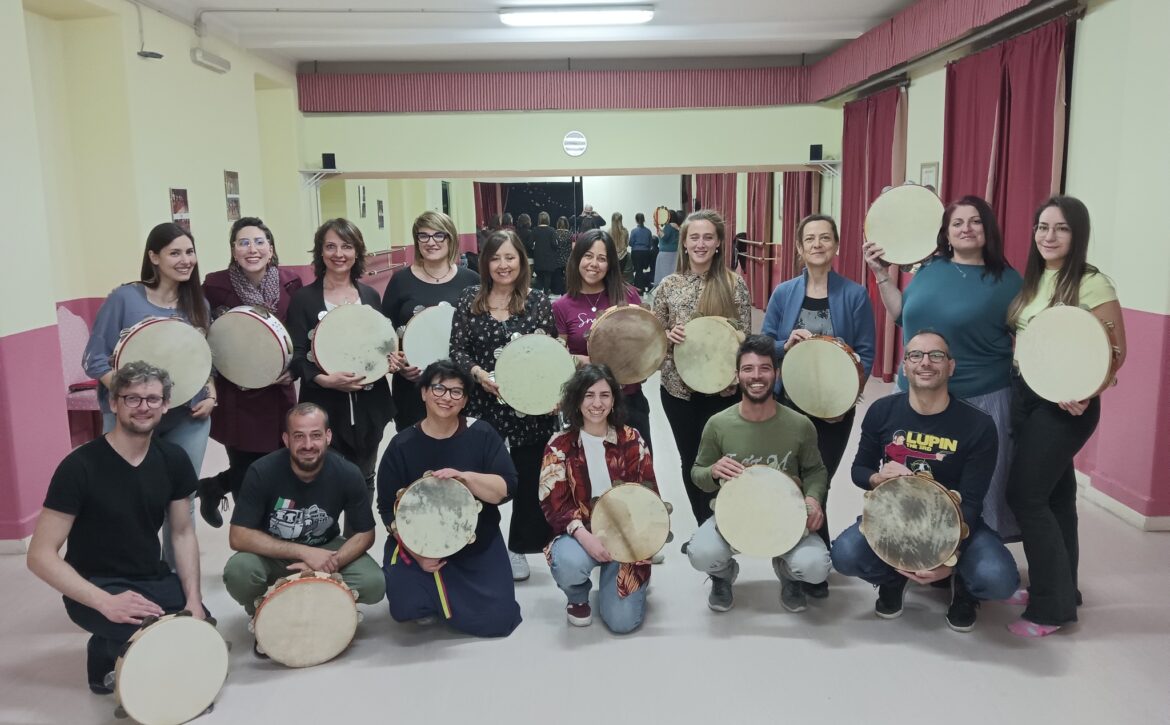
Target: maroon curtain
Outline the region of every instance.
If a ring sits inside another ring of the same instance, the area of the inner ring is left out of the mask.
[[[695,174],[695,200],[701,209],[712,209],[720,213],[725,222],[726,235],[724,250],[724,255],[731,255],[734,250],[734,233],[736,221],[736,197],[737,175],[733,173],[716,173],[712,174]]]
[[[946,90],[944,118],[944,146],[940,195],[945,203],[969,194],[990,199],[989,179],[993,165],[995,135],[1003,81],[1002,76],[1003,46],[1000,45],[950,64],[946,72]]]
[[[762,246],[750,245],[746,251],[753,258],[744,260],[745,275],[754,306],[764,308],[771,293],[774,281],[772,256],[776,249],[784,248],[772,245],[773,189],[774,178],[772,172],[748,172],[747,177],[747,195],[748,215],[746,226],[747,240],[763,243]]]
[[[485,223],[490,222],[503,211],[500,196],[500,184],[492,183],[473,182],[473,195],[475,204],[476,228],[482,228]]]
[[[684,215],[691,213],[693,208],[692,178],[691,174],[684,174],[681,178],[681,205],[680,209]]]
[[[812,172],[785,172],[783,178],[782,248],[777,260],[777,284],[795,276],[797,267],[796,262],[797,241],[795,233],[800,220],[819,209],[819,195],[816,188],[817,173]]]

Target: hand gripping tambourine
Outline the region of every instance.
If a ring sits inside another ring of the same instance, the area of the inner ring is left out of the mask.
[[[450,337],[453,324],[454,307],[442,301],[438,305],[426,308],[414,315],[406,325],[402,340],[402,348],[409,365],[423,370],[433,362],[450,358]]]
[[[957,550],[969,532],[960,508],[961,496],[932,479],[921,475],[911,475],[890,479],[864,494],[860,531],[878,557],[894,568],[909,572],[927,571],[942,565],[953,566],[957,561]]]
[[[264,307],[244,305],[231,308],[218,317],[211,325],[207,338],[216,370],[228,380],[241,388],[256,389],[272,385],[285,371],[292,357],[293,345],[285,327],[277,317]]]
[[[611,488],[595,500],[592,510],[590,528],[617,562],[632,563],[648,560],[664,546],[670,538],[670,506],[652,489],[640,483],[615,482]]]
[[[798,483],[786,473],[765,465],[753,465],[746,468],[741,475],[723,483],[712,503],[717,527],[721,535],[733,549],[749,556],[768,557],[780,556],[794,548],[807,533],[808,510],[803,493]]]
[[[658,206],[654,212],[652,218],[655,225],[660,228],[664,227],[669,223],[671,212],[666,206]]]
[[[113,366],[117,370],[128,362],[143,361],[166,371],[173,382],[169,405],[172,409],[188,402],[206,386],[212,367],[212,353],[206,338],[197,328],[178,318],[151,317],[143,320],[131,327],[124,333],[114,349],[112,358]]]
[[[409,551],[423,557],[441,559],[453,555],[475,540],[475,533],[482,505],[464,484],[454,479],[438,478],[427,472],[424,476],[398,492],[394,510],[393,528]]]
[[[674,361],[679,374],[685,384],[695,392],[706,394],[715,394],[727,388],[736,382],[736,359],[738,348],[745,336],[725,318],[716,316],[694,318],[685,325],[685,342],[674,347]]]
[[[263,597],[257,600],[253,626],[257,643],[272,660],[289,667],[308,667],[329,661],[345,650],[353,639],[358,621],[356,602],[358,594],[344,583],[340,574],[306,571],[276,580]]]
[[[541,415],[550,414],[560,402],[563,386],[574,374],[576,367],[573,357],[559,340],[544,334],[527,334],[515,338],[500,351],[492,375],[499,388],[500,397],[514,410],[527,415]]]
[[[388,355],[398,350],[398,339],[392,323],[376,308],[363,304],[339,305],[328,312],[310,333],[312,347],[311,360],[326,374],[345,372],[363,375],[363,384],[369,385],[389,374]]]
[[[213,704],[222,687],[228,672],[228,644],[209,621],[193,618],[188,611],[156,618],[147,617],[139,630],[131,636],[117,659],[115,668],[116,696],[120,708],[127,715],[143,725],[177,725],[197,717]]]
[[[794,344],[785,354],[781,367],[781,378],[785,393],[805,414],[822,419],[836,418],[846,414],[858,403],[865,384],[864,370],[858,356],[851,347],[837,338],[825,336],[815,336]]]
[[[591,362],[608,366],[620,384],[627,385],[643,381],[660,368],[668,352],[668,342],[665,331],[655,315],[642,307],[633,305],[623,305],[607,308],[595,321],[587,339],[587,349]]]
[[[1079,401],[1094,397],[1114,382],[1120,359],[1120,350],[1113,327],[1089,311],[1078,307],[1061,305],[1047,308],[1033,317],[1017,339],[1014,358],[1027,385],[1042,398],[1051,402]]]
[[[944,212],[944,205],[936,194],[923,186],[909,184],[893,188],[881,194],[869,208],[864,221],[865,239],[883,248],[885,261],[895,265],[913,265],[931,256],[936,248],[938,235]]]

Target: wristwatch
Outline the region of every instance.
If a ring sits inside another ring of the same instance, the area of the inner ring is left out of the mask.
[[[573,519],[566,527],[566,535],[573,536],[577,530],[583,528],[584,524],[580,519]]]

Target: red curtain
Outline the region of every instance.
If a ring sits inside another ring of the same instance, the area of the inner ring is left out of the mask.
[[[754,306],[761,308],[765,307],[774,283],[772,254],[781,247],[772,245],[773,191],[773,174],[769,172],[748,172],[747,177],[747,191],[748,215],[746,226],[747,240],[763,243],[762,246],[750,245],[745,252],[753,258],[744,260],[745,275]]]
[[[502,185],[498,183],[489,183],[473,182],[473,192],[477,229],[482,227],[485,222],[490,222],[504,210],[505,200],[502,196]]]
[[[736,227],[736,197],[737,175],[733,173],[695,174],[695,201],[699,208],[712,209],[720,213],[725,222],[726,235],[724,254],[731,255],[734,249],[734,231]]]
[[[777,256],[776,279],[777,284],[793,277],[796,272],[796,257],[797,241],[795,236],[796,228],[800,220],[819,209],[819,191],[817,182],[819,175],[813,172],[785,172],[783,178],[782,246],[780,252]]]

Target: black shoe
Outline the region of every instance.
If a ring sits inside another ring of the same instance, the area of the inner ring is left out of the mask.
[[[898,582],[878,585],[878,598],[875,604],[875,614],[879,617],[885,619],[894,619],[901,616],[903,607],[904,591],[908,580],[900,576]]]
[[[87,680],[89,688],[96,695],[108,695],[113,693],[112,676],[116,660],[108,651],[108,641],[93,635],[87,643]]]
[[[223,520],[219,510],[226,494],[220,486],[218,477],[211,477],[200,480],[198,484],[199,508],[202,517],[211,527],[220,528],[223,524]]]
[[[949,576],[942,579],[935,581],[930,584],[930,587],[934,588],[943,589],[950,589],[951,587],[952,576]]]
[[[257,641],[254,640],[253,649],[253,653],[256,658],[262,660],[266,660],[270,659],[269,655],[265,651],[261,649]]]
[[[805,582],[801,583],[804,591],[807,596],[817,599],[826,599],[829,595],[829,585],[827,580],[817,584]]]
[[[974,629],[979,605],[979,601],[968,593],[960,577],[952,576],[952,599],[946,615],[947,627],[957,632],[969,632]]]

